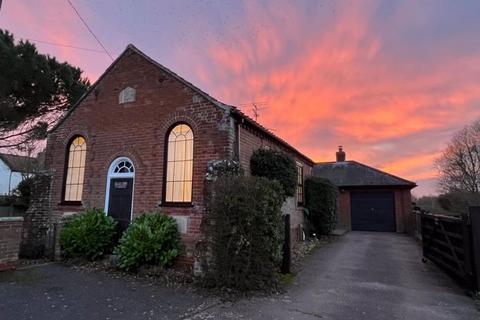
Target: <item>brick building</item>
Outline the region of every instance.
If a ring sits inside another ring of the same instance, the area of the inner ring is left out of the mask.
[[[313,161],[232,106],[221,103],[171,71],[151,59],[130,44],[82,98],[58,123],[49,133],[45,161],[52,177],[51,186],[49,222],[59,221],[62,217],[92,207],[102,208],[125,228],[134,216],[150,211],[160,211],[177,219],[187,252],[180,261],[192,266],[194,259],[194,251],[200,236],[200,226],[204,210],[204,185],[207,165],[210,161],[226,159],[237,159],[248,174],[250,156],[254,150],[267,146],[287,152],[296,160],[300,175],[298,193],[302,195],[303,177],[311,173]],[[289,199],[284,207],[285,212],[291,214],[292,234],[294,238],[300,234],[299,229],[303,221],[302,199]]]
[[[337,214],[338,218],[337,227],[345,230],[370,231],[380,231],[406,233],[411,233],[412,222],[413,216],[411,212],[411,189],[417,187],[415,183],[355,161],[347,161],[345,153],[341,146],[336,154],[336,161],[315,164],[312,175],[329,180],[339,188],[339,196],[337,200]]]

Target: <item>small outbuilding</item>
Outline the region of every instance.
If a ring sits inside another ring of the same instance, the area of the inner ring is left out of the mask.
[[[346,155],[341,146],[336,154],[336,162],[317,163],[313,169],[313,175],[319,177],[328,179],[339,188],[339,196],[337,202],[337,213],[338,217],[337,228],[348,230],[369,231],[397,232],[401,233],[410,232],[411,218],[411,190],[417,186],[414,182],[401,178],[355,161],[346,161]]]
[[[32,173],[37,166],[37,162],[36,158],[29,157],[3,153],[0,153],[0,195],[9,195],[18,185],[22,180],[24,176]]]

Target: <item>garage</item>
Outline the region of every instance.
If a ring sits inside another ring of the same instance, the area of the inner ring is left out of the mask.
[[[378,192],[371,192],[353,191],[351,194],[351,226],[352,230],[361,231],[371,231],[394,232],[396,231],[395,218],[394,193],[390,191]]]
[[[341,146],[336,153],[336,161],[316,163],[311,174],[328,180],[338,187],[339,193],[337,200],[337,221],[336,228],[340,230],[370,231],[412,233],[414,223],[411,211],[411,190],[416,187],[416,183],[353,160],[346,160],[346,155]]]

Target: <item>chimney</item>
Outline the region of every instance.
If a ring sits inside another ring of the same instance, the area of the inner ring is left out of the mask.
[[[339,150],[336,153],[336,161],[339,162],[344,162],[346,159],[346,154],[343,150],[343,147],[341,146],[339,146]]]

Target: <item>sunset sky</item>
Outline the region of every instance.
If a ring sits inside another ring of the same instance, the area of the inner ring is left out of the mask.
[[[480,116],[480,1],[401,0],[343,1],[264,1],[194,0],[190,1],[120,0],[71,0],[99,38],[115,58],[131,42],[160,63],[171,69],[223,102],[242,107],[246,113],[251,114],[251,103],[257,103],[260,108],[260,122],[316,161],[332,161],[338,145],[343,145],[347,153],[347,159],[360,161],[417,182],[416,195],[434,193],[436,172],[433,165],[452,133]],[[9,30],[19,39],[29,39],[36,43],[40,52],[50,54],[82,68],[92,83],[112,62],[78,18],[66,0],[3,0],[0,16],[0,28]],[[61,44],[89,49],[83,50],[48,44],[44,42]]]

